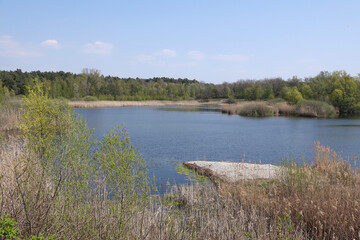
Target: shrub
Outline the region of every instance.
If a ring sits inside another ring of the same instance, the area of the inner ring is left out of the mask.
[[[228,104],[232,104],[236,103],[235,99],[234,98],[230,96],[225,102]]]
[[[291,104],[295,104],[303,100],[303,98],[301,92],[296,88],[298,87],[293,87],[292,89],[285,94],[285,99]]]
[[[21,234],[27,237],[34,235],[40,237],[35,239],[42,239],[41,232],[47,235],[57,234],[62,239],[109,239],[108,235],[113,230],[115,239],[125,239],[129,238],[130,221],[135,217],[134,211],[142,205],[148,194],[147,172],[143,158],[135,151],[125,129],[118,127],[113,130],[100,141],[94,141],[93,133],[86,127],[86,123],[70,112],[68,108],[59,106],[50,101],[44,92],[41,84],[36,83],[24,100],[24,111],[21,123],[22,138],[13,140],[0,146],[0,193],[0,206],[1,212],[11,215],[18,222]],[[97,216],[101,213],[101,221]],[[109,230],[110,225],[113,229]]]

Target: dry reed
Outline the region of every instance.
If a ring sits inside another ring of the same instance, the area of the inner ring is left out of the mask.
[[[167,100],[161,101],[154,100],[152,101],[69,101],[68,103],[71,107],[76,108],[91,108],[112,107],[117,107],[138,106],[187,106],[208,105],[218,105],[221,103],[218,101],[200,102],[195,100],[171,101],[165,101]]]

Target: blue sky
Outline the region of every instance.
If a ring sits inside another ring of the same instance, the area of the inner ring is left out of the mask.
[[[315,75],[322,71],[344,70],[353,75],[360,73],[360,1],[331,1],[311,0],[286,1],[266,0],[238,1],[187,0],[147,1],[133,0],[129,1],[33,0],[0,0],[0,70],[14,70],[19,68],[25,71],[37,70],[46,71],[67,71],[78,73],[84,68],[95,68],[100,70],[102,74],[123,77],[163,77],[186,78],[215,83],[232,82],[242,79],[258,79],[268,77],[282,77],[286,79],[295,75],[302,78]]]

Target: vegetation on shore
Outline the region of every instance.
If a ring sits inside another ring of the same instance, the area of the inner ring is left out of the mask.
[[[157,78],[146,79],[134,78],[122,78],[110,76],[102,76],[98,70],[84,69],[81,74],[58,72],[45,72],[35,71],[27,73],[20,70],[12,71],[0,71],[0,102],[11,95],[27,95],[27,87],[32,87],[36,78],[45,85],[50,98],[63,98],[75,100],[93,101],[100,100],[131,101],[162,100],[186,100],[227,99],[228,103],[233,103],[238,99],[253,101],[281,98],[285,100],[291,105],[295,105],[304,100],[319,101],[325,102],[334,106],[342,117],[360,111],[360,78],[351,76],[344,71],[320,72],[317,76],[301,79],[294,77],[285,81],[280,78],[274,78],[258,80],[240,80],[234,83],[210,84],[187,79]]]
[[[124,128],[116,128],[97,142],[83,120],[72,114],[66,105],[59,105],[48,98],[41,85],[35,84],[24,101],[23,115],[20,123],[21,134],[0,143],[0,235],[1,239],[11,234],[13,239],[358,239],[360,235],[360,187],[359,170],[356,166],[357,157],[352,165],[329,148],[316,144],[314,161],[312,165],[302,165],[288,164],[286,173],[276,180],[239,181],[235,184],[220,183],[215,186],[207,183],[184,186],[174,186],[165,196],[152,195],[144,161],[134,149]]]
[[[251,102],[245,101],[239,102],[235,104],[228,104],[222,105],[222,112],[229,114],[238,114],[243,116],[256,117],[281,116],[293,116],[308,117],[331,118],[337,116],[335,108],[331,105],[325,102],[310,100],[302,100],[296,104],[292,105],[280,99],[275,101],[255,101]]]
[[[77,108],[91,108],[112,107],[116,107],[139,106],[189,106],[210,105],[218,105],[222,102],[218,101],[209,101],[203,102],[195,100],[182,100],[178,101],[162,100],[151,100],[147,101],[69,101],[68,103],[70,107]]]

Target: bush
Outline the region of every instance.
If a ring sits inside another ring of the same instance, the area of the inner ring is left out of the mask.
[[[84,101],[98,101],[98,98],[95,96],[86,96],[81,99]]]
[[[296,104],[301,101],[303,100],[303,98],[301,92],[296,88],[298,87],[293,87],[291,90],[286,93],[285,98],[290,104]]]
[[[11,215],[18,223],[21,234],[32,239],[43,239],[41,232],[47,237],[56,233],[61,239],[109,239],[110,232],[114,232],[112,239],[129,239],[130,224],[135,215],[135,209],[141,207],[149,192],[146,167],[143,159],[134,149],[127,134],[125,128],[118,127],[113,130],[100,141],[95,141],[92,131],[87,128],[86,123],[70,112],[67,107],[63,108],[49,100],[41,84],[35,84],[25,99],[21,127],[22,132],[21,137],[0,145],[0,190],[0,205],[1,212]]]
[[[233,97],[229,97],[225,102],[228,104],[232,104],[236,103],[235,99]]]
[[[307,101],[302,101],[296,105],[296,112],[298,116],[311,117],[332,118],[336,116],[336,112],[334,107],[325,102],[310,100],[305,100]]]

